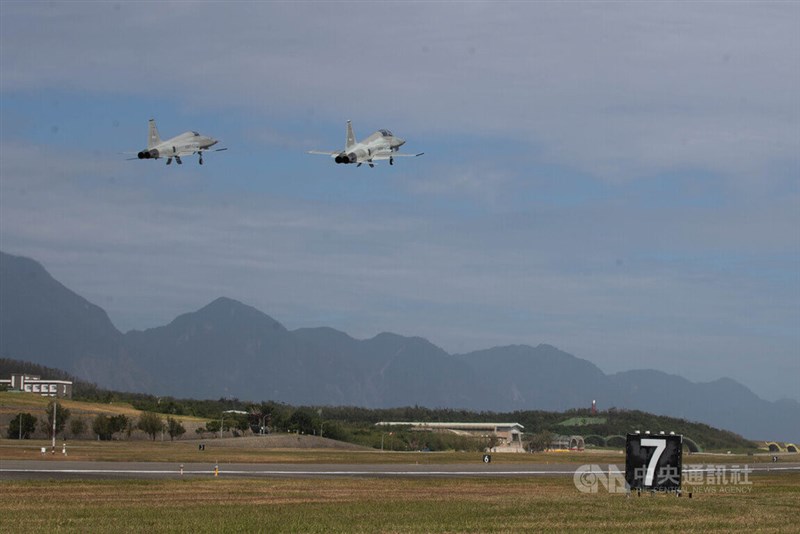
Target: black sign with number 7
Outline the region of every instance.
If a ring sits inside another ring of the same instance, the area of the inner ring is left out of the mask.
[[[682,435],[654,435],[637,433],[627,435],[626,444],[626,460],[625,479],[630,489],[640,489],[664,491],[677,491],[681,488],[682,466]]]

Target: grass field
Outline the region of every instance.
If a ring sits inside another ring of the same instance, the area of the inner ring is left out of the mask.
[[[756,531],[765,532],[800,532],[800,474],[751,473],[749,486],[708,486],[693,492],[693,498],[666,495],[625,496],[604,491],[588,495],[577,490],[571,477],[487,478],[380,478],[240,479],[200,477],[166,480],[0,480],[0,532],[310,532],[540,532],[544,531],[617,532],[622,530],[700,532]],[[426,453],[361,450],[270,448],[262,438],[205,439],[205,451],[198,451],[198,441],[114,441],[68,440],[68,456],[61,454],[62,439],[57,441],[56,454],[40,455],[41,446],[50,450],[50,441],[0,439],[0,461],[16,459],[36,460],[45,463],[55,460],[193,462],[219,463],[224,472],[224,463],[443,464],[480,462],[481,454],[461,452]],[[493,464],[625,464],[622,451],[602,450],[577,453],[494,454]],[[736,463],[750,465],[771,461],[771,455],[684,454],[684,464]],[[132,411],[126,406],[96,405],[91,410]],[[296,445],[297,435],[274,436],[270,439],[288,439]],[[35,399],[29,408],[41,407],[43,401]]]
[[[415,464],[468,463],[480,462],[483,453],[467,452],[397,452],[368,449],[361,451],[330,449],[303,449],[281,448],[268,449],[244,446],[259,438],[224,438],[226,439],[204,440],[205,451],[198,451],[198,441],[117,441],[105,442],[86,440],[67,441],[67,457],[61,453],[63,441],[56,441],[56,455],[50,455],[51,440],[0,440],[0,459],[33,460],[133,461],[184,462],[257,463],[407,463]],[[552,453],[526,454],[493,454],[493,461],[503,463],[571,463],[591,459],[591,463],[608,463],[624,461],[623,454],[616,452],[569,454]],[[49,452],[43,458],[40,453],[41,446]]]
[[[616,532],[621,530],[702,532],[739,531],[781,532],[798,531],[797,515],[800,504],[800,475],[753,475],[749,493],[695,494],[694,498],[659,495],[627,496],[607,493],[583,494],[577,491],[569,477],[517,479],[358,479],[246,480],[204,479],[157,481],[74,481],[0,482],[0,515],[3,532],[152,532],[498,532],[547,531]]]
[[[5,413],[15,415],[20,411],[26,410],[31,411],[37,416],[44,412],[52,398],[31,394],[12,392],[0,392],[0,414]],[[58,402],[64,407],[69,409],[76,414],[123,414],[129,416],[137,416],[140,412],[127,404],[92,403],[60,398]]]
[[[258,448],[251,445],[260,438],[227,438],[223,439],[204,440],[205,451],[198,451],[198,441],[117,441],[105,442],[86,440],[67,441],[68,456],[64,457],[61,453],[63,441],[57,440],[56,455],[40,456],[40,448],[45,447],[50,452],[51,440],[19,440],[0,439],[0,459],[16,460],[37,459],[100,461],[151,461],[185,463],[193,462],[246,463],[345,463],[349,464],[368,463],[430,464],[472,463],[481,461],[482,454],[473,452],[400,452],[369,450],[360,451],[329,449]],[[495,463],[574,464],[624,464],[624,456],[621,451],[602,450],[590,452],[557,452],[526,454],[494,454],[491,459]],[[750,465],[769,462],[772,455],[746,455],[695,454],[684,456],[684,464],[694,464],[737,463]]]

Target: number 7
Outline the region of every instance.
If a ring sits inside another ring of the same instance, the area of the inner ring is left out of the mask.
[[[652,486],[656,467],[659,459],[666,448],[666,439],[654,438],[642,438],[640,445],[642,447],[655,447],[655,450],[649,462],[646,473],[644,484],[646,486]]]

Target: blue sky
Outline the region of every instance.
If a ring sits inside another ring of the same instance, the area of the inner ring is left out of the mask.
[[[383,331],[422,336],[454,353],[513,343],[548,343],[593,362],[606,372],[652,367],[700,382],[730,375],[766,399],[800,398],[800,37],[800,4],[789,2],[428,3],[286,2],[53,3],[4,1],[0,8],[0,249],[34,258],[70,288],[106,309],[121,331],[159,326],[222,295],[253,305],[292,328],[327,325],[364,339]],[[339,165],[306,150],[340,148],[348,118],[359,138],[386,127],[408,141],[403,150],[426,155],[371,169]],[[191,129],[219,138],[231,150],[167,167],[160,161],[126,161],[123,152],[141,150],[151,116],[164,138]]]

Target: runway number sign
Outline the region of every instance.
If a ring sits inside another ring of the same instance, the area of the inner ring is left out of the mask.
[[[682,472],[682,435],[672,435],[628,434],[626,441],[626,460],[625,479],[630,489],[638,489],[664,491],[676,491],[680,489]]]

